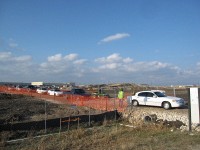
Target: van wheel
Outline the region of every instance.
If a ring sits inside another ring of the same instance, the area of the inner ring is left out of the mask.
[[[168,102],[164,102],[163,104],[163,108],[166,109],[170,109],[171,108],[171,104]]]
[[[139,104],[137,100],[133,100],[132,103],[133,106],[139,106]]]

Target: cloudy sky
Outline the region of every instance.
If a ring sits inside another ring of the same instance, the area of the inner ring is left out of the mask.
[[[34,81],[53,82],[74,82],[82,84],[109,83],[129,82],[130,83],[145,83],[153,85],[200,84],[200,0],[95,0],[4,0],[0,0],[0,82],[30,82]]]

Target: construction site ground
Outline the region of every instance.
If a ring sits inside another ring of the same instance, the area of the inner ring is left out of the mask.
[[[42,99],[30,96],[12,94],[0,93],[0,124],[14,123],[21,122],[33,121],[44,120],[46,115],[47,118],[45,119],[49,119],[69,116],[86,115],[90,113],[91,114],[96,114],[104,112],[100,110],[90,109],[87,107],[81,107],[76,105],[65,103],[63,103],[49,99]]]

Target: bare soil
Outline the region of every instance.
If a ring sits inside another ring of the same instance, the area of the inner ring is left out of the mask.
[[[96,114],[101,113],[101,111],[87,108],[88,107],[81,107],[69,104],[54,103],[56,101],[40,99],[33,97],[29,96],[19,95],[10,94],[0,93],[0,124],[14,123],[21,122],[33,121],[44,120],[45,118],[45,112],[47,116],[47,119],[51,119],[55,118],[73,116],[82,115],[88,115],[90,110],[90,114]]]

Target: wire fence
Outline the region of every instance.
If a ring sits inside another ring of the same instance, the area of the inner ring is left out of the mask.
[[[108,93],[109,96],[105,95],[106,96],[102,95],[95,96],[97,95],[86,96],[71,94],[65,94],[57,96],[55,95],[49,95],[46,93],[37,93],[36,90],[27,89],[23,88],[18,89],[13,87],[5,86],[0,86],[0,92],[3,92],[13,94],[19,94],[31,96],[46,100],[51,100],[57,102],[69,104],[79,106],[84,106],[95,109],[99,110],[108,111],[118,110],[119,112],[123,112],[126,108],[128,105],[127,101],[127,97],[130,96],[134,95],[136,92],[146,90],[161,90],[165,91],[167,95],[172,96],[180,97],[188,101],[188,90],[187,88],[183,88],[167,87],[169,88],[163,87],[137,87],[133,88],[129,87],[122,87],[124,90],[124,97],[123,106],[119,105],[119,99],[117,98],[117,94],[119,90],[119,88],[101,88],[99,89],[101,93]]]
[[[41,100],[41,102],[36,102],[36,105],[33,105],[34,98],[29,101],[25,101],[26,105],[34,106],[29,109],[34,109],[33,107],[38,107],[34,112],[38,115],[36,120],[32,121],[24,122],[25,121],[20,122],[20,113],[24,113],[31,114],[34,110],[30,111],[28,110],[24,110],[21,112],[19,112],[23,103],[23,101],[19,103],[18,101],[12,101],[12,103],[8,103],[11,107],[7,114],[10,118],[9,113],[13,115],[10,121],[5,119],[7,123],[0,123],[1,132],[8,131],[12,131],[17,132],[16,136],[24,134],[24,129],[28,132],[35,130],[36,134],[33,136],[37,136],[41,129],[45,134],[52,132],[52,127],[55,127],[56,133],[68,130],[72,128],[78,128],[82,122],[86,122],[87,126],[91,126],[92,122],[99,121],[103,122],[105,118],[108,119],[110,115],[116,120],[117,116],[117,112],[122,112],[126,109],[128,105],[127,101],[127,97],[130,96],[139,91],[148,90],[164,90],[167,95],[180,97],[185,99],[187,102],[188,96],[188,92],[186,88],[181,88],[167,87],[169,88],[161,87],[132,87],[128,86],[116,87],[102,87],[98,89],[99,93],[96,95],[84,96],[72,94],[64,94],[59,96],[53,95],[49,95],[46,93],[38,93],[34,90],[23,88],[17,88],[9,86],[0,86],[0,92],[3,93],[22,95],[33,97]],[[124,92],[124,100],[121,106],[117,97],[119,89],[123,88]],[[77,107],[88,107],[86,114],[81,114]],[[61,105],[57,106],[53,105],[53,103],[65,104],[70,106],[70,109],[67,109]],[[3,112],[9,106],[1,106],[0,107]],[[94,114],[93,109],[98,110],[100,115]],[[55,107],[59,107],[61,108],[54,111]],[[15,122],[16,117],[18,117],[18,121]],[[108,115],[109,112],[115,112],[113,113]],[[12,107],[16,105],[19,107]],[[19,113],[19,116],[15,115]],[[29,117],[34,117],[30,115]],[[27,135],[22,137],[28,136]]]

